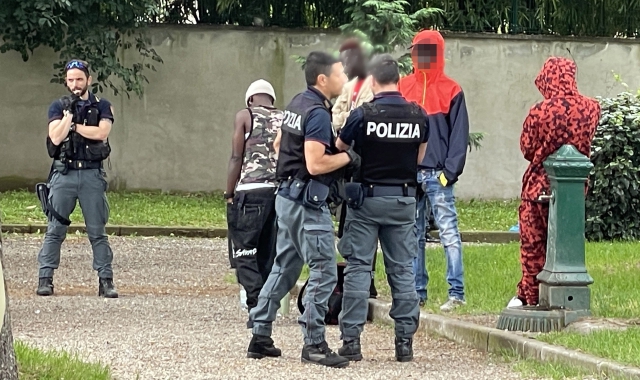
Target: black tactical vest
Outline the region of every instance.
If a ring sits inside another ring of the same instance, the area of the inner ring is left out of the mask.
[[[69,132],[69,141],[61,143],[59,146],[54,146],[49,138],[47,141],[47,146],[50,156],[55,159],[81,161],[89,161],[100,162],[108,157],[111,151],[108,141],[103,141],[88,139],[78,133],[73,132]],[[76,106],[73,123],[82,124],[86,126],[93,126],[97,127],[102,117],[97,106],[100,100],[97,96],[90,94],[89,99],[81,106]]]
[[[361,156],[361,167],[359,172],[354,175],[355,181],[368,185],[384,185],[388,186],[399,185],[417,186],[417,162],[419,147],[426,131],[426,120],[419,106],[415,103],[407,104],[387,104],[365,103],[362,106],[364,112],[363,143],[355,149]]]
[[[317,176],[310,175],[307,169],[304,153],[305,132],[307,119],[312,110],[319,108],[326,111],[331,115],[330,109],[320,100],[303,92],[296,95],[285,109],[281,129],[281,138],[276,171],[276,176],[278,180],[283,181],[293,177],[305,181],[313,178],[329,186],[334,180],[342,177],[341,173],[330,173]],[[330,148],[332,153],[336,154],[335,135],[332,139]]]

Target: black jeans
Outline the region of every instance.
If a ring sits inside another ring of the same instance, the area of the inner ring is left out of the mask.
[[[271,270],[276,252],[275,246],[277,229],[275,207],[275,188],[259,188],[250,190],[236,192],[232,204],[227,204],[227,220],[230,239],[232,246],[232,251],[230,255],[231,266],[235,268],[238,282],[243,286],[247,294],[247,306],[249,310],[257,305],[259,293]]]

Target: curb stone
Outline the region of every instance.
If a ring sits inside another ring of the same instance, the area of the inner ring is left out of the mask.
[[[124,236],[136,235],[139,236],[164,236],[214,238],[227,238],[227,228],[208,228],[177,226],[173,227],[151,226],[133,226],[107,225],[106,229],[107,235]],[[487,243],[507,243],[519,241],[519,233],[515,232],[497,231],[460,231],[462,242]],[[7,233],[32,234],[39,232],[44,233],[47,229],[47,225],[43,224],[4,224],[1,231]],[[81,233],[85,233],[85,226],[80,224],[72,224],[68,229],[68,233],[73,234],[77,232]],[[438,236],[437,230],[431,233],[434,236]]]
[[[603,374],[610,377],[614,376],[624,379],[640,379],[640,368],[633,367],[602,358],[542,342],[532,338],[528,338],[504,331],[421,311],[419,328],[431,333],[436,334],[460,344],[466,345],[481,351],[499,354],[505,350],[511,351],[523,358],[528,358],[543,362],[555,362],[584,369],[594,374]],[[391,303],[385,302],[375,299],[369,299],[369,312],[373,315],[373,319],[393,323],[389,315]]]

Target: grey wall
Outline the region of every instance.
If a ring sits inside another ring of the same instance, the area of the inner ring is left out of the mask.
[[[311,51],[337,49],[341,37],[334,33],[323,34],[314,32],[257,30],[250,29],[166,26],[152,28],[150,32],[154,47],[165,63],[157,66],[158,72],[148,72],[149,81],[144,98],[115,96],[109,92],[100,95],[112,101],[117,114],[110,139],[113,151],[108,176],[112,188],[206,191],[224,189],[234,115],[243,105],[245,89],[253,80],[264,78],[272,82],[278,97],[276,105],[282,107],[304,87],[303,71],[289,56],[306,54]],[[640,83],[640,51],[637,43],[610,41],[561,41],[493,36],[457,36],[446,36],[446,72],[459,82],[466,94],[472,130],[486,132],[483,149],[468,154],[467,165],[458,185],[457,195],[462,198],[511,198],[519,195],[521,176],[526,166],[519,149],[519,134],[523,120],[530,106],[542,98],[532,82],[545,59],[552,54],[568,56],[567,46],[578,64],[578,87],[586,96],[613,95],[624,89],[613,80],[612,69],[635,89]],[[65,93],[63,86],[49,83],[56,55],[48,49],[38,49],[26,64],[15,51],[0,55],[0,163],[0,189],[25,185],[46,177],[50,163],[44,144],[46,136],[47,109],[51,101]],[[129,52],[124,57],[127,64],[137,56]]]

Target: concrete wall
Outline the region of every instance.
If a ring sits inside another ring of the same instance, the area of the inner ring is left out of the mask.
[[[304,87],[303,73],[290,55],[304,55],[313,50],[336,49],[341,37],[334,33],[247,29],[167,26],[152,28],[150,32],[154,47],[165,63],[157,66],[158,72],[148,72],[149,81],[144,98],[116,96],[108,92],[102,95],[112,101],[116,111],[116,121],[110,138],[113,151],[108,176],[112,188],[207,191],[224,189],[234,115],[243,106],[244,94],[249,83],[259,78],[270,80],[278,95],[277,106],[282,107]],[[532,82],[547,57],[554,54],[568,56],[568,47],[578,64],[578,88],[588,96],[613,95],[624,89],[613,80],[612,69],[635,89],[640,83],[640,52],[638,44],[620,41],[590,41],[454,35],[446,37],[446,72],[460,83],[466,94],[472,130],[486,132],[483,149],[469,153],[467,164],[456,191],[460,198],[509,198],[518,197],[521,177],[526,166],[519,149],[519,132],[528,108],[542,98]],[[38,49],[27,63],[15,52],[0,54],[0,116],[0,189],[21,186],[46,177],[50,163],[45,148],[47,109],[51,101],[65,93],[63,86],[48,83],[56,56],[51,50]],[[136,58],[135,53],[127,53],[124,58],[127,63]]]

